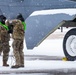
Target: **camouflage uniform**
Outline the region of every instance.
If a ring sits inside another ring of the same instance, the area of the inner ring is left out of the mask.
[[[12,37],[14,41],[13,42],[12,47],[13,45],[13,50],[16,62],[16,65],[20,66],[24,66],[24,58],[23,47],[24,33],[24,26],[23,26],[21,21],[16,19],[14,20],[12,20],[13,30]]]
[[[4,27],[0,25],[0,55],[2,51],[3,53],[3,66],[10,66],[6,64],[8,63],[7,62],[10,49],[9,48],[9,35],[7,31]]]

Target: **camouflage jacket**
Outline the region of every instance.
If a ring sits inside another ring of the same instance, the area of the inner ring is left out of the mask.
[[[0,42],[4,42],[9,41],[9,35],[7,30],[1,25],[0,26]]]
[[[23,26],[21,21],[16,19],[14,20],[11,21],[11,22],[13,26],[13,31],[12,38],[15,39],[24,39],[24,26]]]

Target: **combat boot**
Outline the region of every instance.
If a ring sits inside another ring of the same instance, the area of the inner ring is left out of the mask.
[[[3,66],[9,67],[8,66],[10,65],[6,63],[8,62],[3,61]]]
[[[10,68],[19,68],[21,66],[17,65],[14,65]]]
[[[20,65],[20,67],[24,67],[24,65]]]

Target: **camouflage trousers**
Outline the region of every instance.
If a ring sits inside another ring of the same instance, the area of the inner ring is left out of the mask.
[[[16,65],[24,65],[24,59],[23,46],[23,40],[19,40],[15,39],[13,42],[12,47],[13,45],[13,51],[16,63]]]
[[[0,55],[3,51],[3,62],[7,62],[9,55],[10,48],[9,47],[9,42],[8,41],[6,42],[0,42]]]

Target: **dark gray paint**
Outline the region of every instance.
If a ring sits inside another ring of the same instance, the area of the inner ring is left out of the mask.
[[[32,49],[41,43],[45,38],[59,27],[64,24],[64,21],[62,20],[69,20],[73,19],[74,15],[71,16],[67,14],[55,14],[53,15],[44,15],[36,16],[32,16],[26,19],[27,27],[26,34],[25,32],[26,41],[26,45],[28,49]]]

